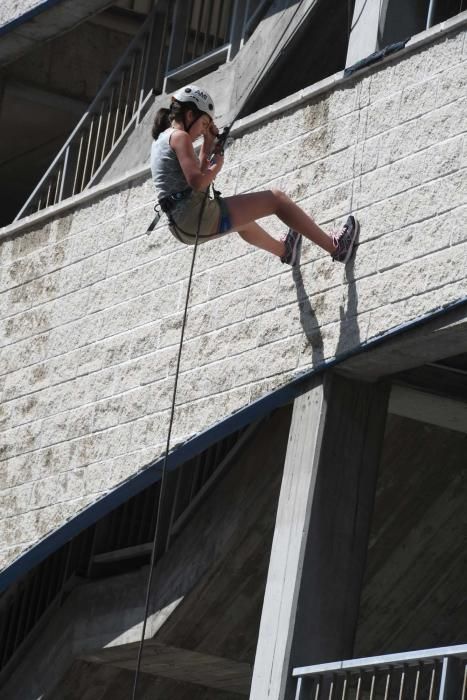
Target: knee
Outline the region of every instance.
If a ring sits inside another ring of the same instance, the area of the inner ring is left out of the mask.
[[[289,198],[283,191],[276,188],[271,188],[271,192],[273,196],[277,206],[280,206],[290,201]]]
[[[270,190],[275,199],[281,199],[286,196],[285,195],[283,191],[277,188],[271,188]]]

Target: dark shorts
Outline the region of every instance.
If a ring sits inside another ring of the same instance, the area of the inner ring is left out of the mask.
[[[196,236],[199,226],[198,245],[217,238],[231,230],[231,219],[225,201],[222,197],[205,197],[205,192],[194,192],[188,197],[180,201],[170,213],[169,222],[169,227],[173,235],[182,242],[189,245],[195,245]]]

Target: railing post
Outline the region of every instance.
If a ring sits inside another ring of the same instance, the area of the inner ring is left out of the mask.
[[[435,13],[437,3],[436,0],[430,0],[427,17],[426,29],[429,29],[433,24],[434,13]]]
[[[65,151],[63,166],[62,171],[62,176],[60,184],[60,188],[59,197],[58,201],[60,202],[64,199],[64,195],[65,181],[67,176],[68,162],[69,158],[70,146],[68,146]]]
[[[188,23],[190,19],[190,13],[187,11],[186,2],[181,0],[176,0],[173,12],[172,19],[171,37],[170,42],[167,59],[166,76],[171,69],[181,64],[186,34],[189,29]],[[164,80],[163,92],[168,92],[167,85],[167,76]],[[185,29],[183,30],[184,25]]]
[[[461,675],[460,660],[453,656],[443,658],[439,690],[438,700],[459,700],[461,696]]]
[[[246,0],[234,0],[234,6],[232,15],[229,42],[229,50],[227,58],[227,61],[231,61],[240,49],[243,38],[243,30],[245,22],[246,4]]]
[[[162,3],[155,2],[152,12],[152,18],[147,40],[141,92],[143,97],[140,101],[139,109],[141,109],[141,104],[145,95],[152,91],[156,91],[160,86],[159,82],[160,64],[162,60],[166,31],[168,9],[164,7]],[[156,9],[160,9],[159,13]]]
[[[295,696],[294,700],[309,700],[311,697],[311,691],[313,683],[311,679],[304,677],[300,676],[297,680],[297,684]]]

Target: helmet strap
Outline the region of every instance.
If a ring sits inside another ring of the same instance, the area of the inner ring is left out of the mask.
[[[202,112],[200,112],[190,123],[187,127],[185,116],[184,114],[183,121],[185,130],[188,134],[192,127],[204,113]]]
[[[198,111],[198,115],[194,117],[194,118],[187,126],[186,120],[186,116],[184,112],[183,116],[183,125],[185,132],[189,133],[189,132],[192,127],[205,113],[199,110]],[[179,100],[172,100],[178,102],[178,104],[182,104],[184,103],[177,101]]]

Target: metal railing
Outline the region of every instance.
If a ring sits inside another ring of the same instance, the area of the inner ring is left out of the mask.
[[[104,83],[99,92],[17,215],[15,220],[44,209],[81,192],[96,183],[108,160],[129,133],[137,126],[155,94],[169,91],[187,79],[199,76],[233,57],[264,14],[271,0],[178,0],[174,3],[163,0],[155,0],[154,6],[122,57]]]
[[[168,11],[161,15],[156,13],[154,8],[103,85],[98,94],[81,119],[18,214],[15,220],[27,215],[46,208],[80,192],[93,184],[105,162],[128,132],[138,123],[152,93],[153,87],[149,85],[148,74],[148,67],[154,51],[153,38],[156,31],[156,18],[161,24],[162,35],[167,32]]]
[[[293,676],[297,681],[295,700],[467,700],[467,644],[431,649],[327,663],[293,669]]]
[[[438,0],[429,0],[427,15],[426,28],[427,29],[431,28],[436,23],[456,14],[460,14],[463,10],[467,9],[467,4],[466,0],[457,0],[456,5],[446,8],[446,3],[439,3]]]

